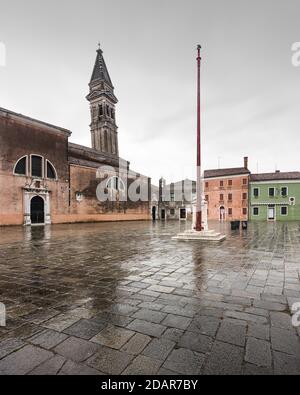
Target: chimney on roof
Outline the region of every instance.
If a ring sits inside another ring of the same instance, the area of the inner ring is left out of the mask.
[[[280,170],[276,170],[276,173],[280,173]]]
[[[244,157],[244,168],[247,169],[248,169],[248,157]]]

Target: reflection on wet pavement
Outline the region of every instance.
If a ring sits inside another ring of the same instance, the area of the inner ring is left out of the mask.
[[[7,311],[7,326],[0,328],[0,373],[31,374],[142,374],[253,374],[260,373],[273,374],[300,373],[300,359],[299,328],[292,327],[291,310],[292,304],[300,300],[300,223],[250,223],[247,231],[231,231],[228,224],[213,223],[214,228],[226,233],[228,239],[220,244],[172,241],[171,237],[191,224],[175,222],[121,222],[117,223],[58,225],[43,227],[14,227],[0,228],[0,302],[5,303]]]

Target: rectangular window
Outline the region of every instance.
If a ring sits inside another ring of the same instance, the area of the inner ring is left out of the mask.
[[[220,194],[220,201],[224,201],[224,195],[222,194]]]
[[[275,195],[275,188],[271,187],[273,188],[269,188],[269,197],[274,197]]]
[[[223,187],[224,185],[224,181],[221,180],[220,183],[220,187]]]
[[[170,195],[170,201],[172,201],[173,202],[175,197],[174,192],[171,192]]]
[[[242,213],[243,211],[243,215],[247,215],[247,208],[243,208]]]
[[[232,208],[228,208],[228,215],[231,216],[232,216]]]
[[[281,209],[281,215],[283,216],[287,216],[288,214],[288,207],[286,206],[282,206]]]
[[[244,200],[248,199],[247,198],[247,193],[243,193],[242,198]]]
[[[233,185],[233,181],[232,180],[228,180],[228,186],[232,186]]]
[[[254,207],[253,210],[253,216],[258,216],[259,214],[259,207]]]
[[[170,209],[170,215],[175,215],[175,209]]]
[[[185,219],[186,217],[186,209],[180,209],[180,219]]]
[[[209,199],[209,195],[205,195],[205,199],[208,203]]]
[[[31,158],[31,175],[34,177],[42,177],[42,158],[39,156],[35,156],[34,154]]]
[[[253,196],[257,198],[258,196],[259,198],[259,188],[253,188]]]
[[[231,192],[229,195],[228,193],[228,201],[232,201],[232,196],[233,196]]]
[[[207,182],[205,182],[205,187],[208,188],[209,187],[209,183]]]
[[[249,179],[245,178],[243,180],[243,185],[247,185],[248,184],[248,180]]]
[[[288,188],[286,187],[282,187],[281,190],[281,196],[284,197],[288,196]]]

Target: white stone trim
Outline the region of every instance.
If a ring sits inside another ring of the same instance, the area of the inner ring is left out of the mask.
[[[282,179],[284,180],[277,180],[271,181],[273,180],[265,181],[251,181],[250,179],[250,185],[253,186],[261,184],[288,184],[299,183],[300,185],[300,179],[298,180],[286,180]]]
[[[284,217],[289,215],[289,209],[288,205],[282,205],[280,208],[280,216],[284,216]],[[287,213],[286,214],[282,214],[282,208],[285,207],[287,209]]]
[[[33,153],[31,154],[30,155],[30,162],[29,173],[32,178],[42,179],[45,178],[45,159],[42,155]],[[42,158],[42,175],[41,177],[35,176],[32,175],[32,156],[36,156]]]
[[[15,163],[13,170],[13,175],[27,177],[29,173],[29,166],[28,155],[24,155],[18,159]],[[26,173],[25,175],[21,174],[19,174],[15,173],[15,171],[16,167],[20,160],[24,159],[22,158],[26,158],[26,168],[25,173]]]
[[[24,225],[26,226],[31,225],[31,199],[36,196],[37,196],[41,197],[44,201],[44,225],[45,225],[51,224],[51,214],[50,199],[50,195],[49,191],[43,190],[40,191],[28,188],[29,189],[24,189],[23,199],[24,203]]]
[[[254,199],[258,199],[260,197],[261,193],[260,187],[258,186],[254,186],[252,187],[251,188],[251,195]],[[256,197],[254,194],[254,189],[258,189],[258,194]]]
[[[253,206],[252,209],[252,216],[256,217],[260,215],[260,207],[258,206]],[[254,209],[258,209],[258,214],[254,214]]]
[[[251,202],[250,205],[251,207],[269,205],[273,205],[277,206],[282,205],[290,205],[290,202]]]
[[[280,188],[280,196],[283,197],[287,197],[289,194],[289,187],[284,185],[283,184]],[[283,196],[282,193],[282,188],[286,188],[287,190],[287,194]]]
[[[51,181],[56,180],[57,182],[58,178],[57,172],[55,167],[51,161],[47,159],[45,159],[45,178],[49,180],[53,180]],[[51,178],[48,177],[47,169],[47,165],[48,161],[49,163],[52,167],[54,171],[55,175],[55,179]]]
[[[276,188],[274,187],[269,187],[268,190],[268,196],[271,198],[275,198],[276,196]],[[272,195],[270,195],[270,190],[273,189],[274,190],[274,194]]]
[[[241,178],[241,177],[249,179],[250,173],[245,173],[247,174],[228,175],[213,177],[204,178],[205,183],[206,182],[209,182],[209,180],[227,180],[234,178]],[[246,184],[242,184],[244,185],[248,185],[248,183]]]

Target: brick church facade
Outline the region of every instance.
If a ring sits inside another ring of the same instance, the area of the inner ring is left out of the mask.
[[[90,102],[91,118],[91,132],[92,148],[86,147],[69,142],[71,131],[0,108],[0,225],[21,225],[60,223],[132,220],[150,220],[149,201],[151,180],[147,177],[130,171],[129,162],[119,157],[118,130],[116,123],[115,108],[117,101],[114,90],[103,56],[102,51],[99,47],[89,87],[90,91],[86,99]],[[97,193],[100,183],[107,200],[100,199]],[[136,191],[134,200],[127,197],[129,189]],[[141,190],[146,191],[148,197],[139,198]]]

